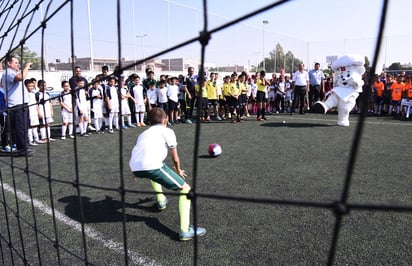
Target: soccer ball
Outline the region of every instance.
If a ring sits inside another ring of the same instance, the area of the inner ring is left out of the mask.
[[[222,149],[220,145],[216,143],[211,143],[213,144],[210,144],[208,148],[208,152],[210,156],[215,157],[219,156],[222,152]]]

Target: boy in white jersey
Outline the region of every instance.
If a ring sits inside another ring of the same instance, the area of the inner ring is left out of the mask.
[[[131,111],[129,105],[129,100],[135,101],[133,97],[131,95],[128,88],[125,84],[124,77],[121,77],[119,84],[121,97],[121,108],[122,120],[121,118],[122,123],[122,127],[123,129],[127,129],[128,127],[132,127],[132,128],[136,127],[136,126],[132,124],[131,115]],[[127,127],[124,123],[124,117],[126,117],[128,125]]]
[[[46,89],[47,86],[45,81],[43,80],[39,80],[37,84],[39,89],[39,90],[36,94],[36,100],[39,105],[39,113],[40,131],[42,139],[42,141],[47,142],[47,141],[51,142],[56,141],[51,137],[50,124],[54,121],[53,118],[53,108],[50,102],[50,96]]]
[[[116,80],[115,76],[110,76],[108,80],[108,82],[106,90],[106,101],[109,113],[109,133],[114,133],[113,129],[113,125],[118,131],[119,127],[118,122],[119,104],[118,93],[118,89],[115,83],[117,81]]]
[[[178,94],[179,96],[179,86],[177,85],[178,81],[177,77],[172,77],[171,79],[171,83],[169,86],[167,93],[168,99],[169,119],[170,123],[172,124],[179,123],[178,118],[178,113],[179,109],[178,105],[179,101]]]
[[[64,81],[63,80],[62,85],[63,90],[60,95],[59,100],[61,108],[62,124],[62,129],[61,127],[62,134],[61,138],[62,140],[66,139],[66,132],[68,128],[68,133],[70,138],[74,138],[73,133],[73,119],[72,96],[70,90],[70,85],[68,81]]]
[[[76,105],[78,113],[78,119],[80,131],[80,135],[86,137],[88,137],[87,131],[89,120],[89,111],[88,109],[90,105],[89,104],[87,99],[88,97],[88,92],[86,88],[85,87],[84,80],[80,78],[79,77],[76,81],[77,86],[76,86],[75,90],[76,98]]]
[[[147,125],[144,123],[144,114],[146,110],[146,95],[143,87],[140,82],[140,76],[136,75],[135,76],[134,82],[135,86],[133,88],[133,92],[135,103],[136,126],[143,127]]]
[[[152,81],[149,84],[149,88],[147,91],[147,99],[148,105],[147,103],[148,108],[148,112],[149,111],[153,108],[157,106],[157,93],[156,82]]]
[[[43,141],[39,140],[38,132],[39,120],[39,106],[37,103],[34,88],[35,90],[35,85],[30,79],[26,79],[24,82],[25,86],[29,93],[29,100],[28,104],[29,110],[29,127],[28,131],[29,145],[33,146],[41,143],[45,143]]]
[[[103,123],[103,116],[104,96],[103,89],[100,85],[101,80],[100,82],[98,79],[94,79],[93,81],[92,79],[92,86],[89,91],[89,93],[91,101],[91,110],[93,111],[94,119],[94,126],[96,130],[96,133],[100,134],[104,132],[102,131]]]
[[[136,177],[143,178],[149,178],[155,192],[157,192],[157,201],[158,209],[162,210],[166,209],[168,201],[166,197],[163,193],[162,186],[175,191],[180,191],[179,202],[180,229],[179,240],[184,241],[189,240],[195,237],[195,235],[200,236],[206,233],[206,229],[198,227],[196,228],[190,225],[190,208],[191,202],[187,195],[191,189],[190,185],[185,182],[186,172],[181,169],[179,155],[178,157],[176,135],[172,129],[166,127],[168,121],[166,113],[161,108],[153,108],[148,115],[151,127],[140,134],[132,151],[131,158],[129,162],[130,169]],[[174,163],[174,171],[167,166],[164,162],[167,156],[168,150],[170,150],[173,163]]]
[[[157,91],[158,107],[159,107],[164,110],[167,115],[168,113],[168,104],[167,91],[166,82],[163,80],[162,79],[159,83],[159,88],[158,86]]]

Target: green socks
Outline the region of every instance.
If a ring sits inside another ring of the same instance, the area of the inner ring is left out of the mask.
[[[157,202],[162,202],[166,200],[166,196],[163,193],[162,187],[159,183],[155,183],[157,182],[151,180],[151,183],[154,191],[157,192],[156,199],[157,197]]]
[[[187,193],[191,190],[189,189],[183,189],[181,190],[181,194],[179,197],[179,205],[180,225],[180,231],[187,232],[189,231],[190,219],[190,208],[191,202],[187,197]]]

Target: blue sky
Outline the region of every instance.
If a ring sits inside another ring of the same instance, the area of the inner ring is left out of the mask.
[[[263,55],[268,56],[279,41],[285,52],[289,50],[310,66],[316,61],[326,65],[326,56],[339,56],[345,53],[355,53],[367,56],[372,60],[382,4],[382,0],[351,0],[341,1],[319,0],[295,0],[261,14],[213,35],[206,51],[206,61],[221,66],[237,64],[244,65],[254,65],[262,60]],[[194,37],[203,28],[202,15],[202,1],[180,0],[121,0],[121,22],[122,57],[131,59],[154,54]],[[412,8],[412,1],[404,0],[391,1],[385,33],[385,39],[379,59],[378,67],[395,62],[407,63],[412,62],[412,53],[408,50],[412,39],[412,17],[409,12]],[[93,57],[118,58],[117,38],[116,9],[117,0],[90,0],[90,11]],[[46,57],[49,62],[59,59],[66,62],[71,53],[70,44],[69,5],[67,5],[49,21],[46,30],[45,41],[47,49]],[[213,29],[233,19],[274,2],[262,0],[247,1],[223,0],[208,0],[209,18],[209,29]],[[74,49],[76,57],[87,57],[91,54],[87,7],[88,0],[74,0],[74,32],[75,42]],[[189,58],[200,58],[200,44],[195,43],[164,56],[164,58],[184,57]],[[40,51],[40,30],[26,43],[33,51]],[[49,15],[65,1],[55,0],[50,6]],[[41,20],[40,13],[34,19],[30,29],[36,28]],[[44,1],[41,12],[45,14],[48,1]],[[142,39],[135,36],[148,34]],[[267,20],[269,24],[263,25],[262,20]],[[5,46],[1,48],[3,53]]]

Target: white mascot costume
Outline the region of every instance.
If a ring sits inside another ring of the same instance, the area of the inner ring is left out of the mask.
[[[334,88],[329,93],[327,100],[323,102],[319,101],[315,103],[315,110],[316,110],[325,114],[331,108],[337,107],[338,113],[338,118],[337,125],[342,126],[349,126],[349,116],[350,112],[354,107],[356,103],[356,100],[362,90],[363,83],[362,76],[365,71],[364,64],[364,57],[357,55],[351,55],[353,54],[343,56],[334,61],[331,66],[333,71],[335,72],[333,84]]]

